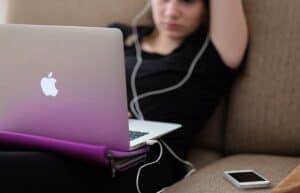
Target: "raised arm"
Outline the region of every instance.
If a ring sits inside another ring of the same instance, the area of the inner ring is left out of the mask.
[[[210,32],[212,41],[216,47],[226,65],[232,68],[237,68],[241,62],[243,58],[246,48],[248,41],[248,29],[246,20],[243,8],[242,0],[210,0],[210,17],[211,21],[210,26]]]

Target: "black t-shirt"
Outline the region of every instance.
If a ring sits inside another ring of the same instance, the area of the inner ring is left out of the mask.
[[[229,90],[239,70],[230,68],[225,65],[220,56],[213,43],[210,40],[208,47],[198,62],[190,79],[181,87],[173,91],[164,94],[151,96],[139,100],[140,107],[146,120],[173,122],[182,124],[184,127],[164,138],[180,155],[185,155],[188,146],[197,132],[201,129],[212,114],[220,100]],[[194,33],[184,40],[182,44],[171,53],[167,55],[163,55],[142,51],[142,55],[143,61],[136,77],[136,83],[137,93],[140,94],[150,91],[166,88],[174,85],[180,81],[186,75],[192,61],[204,43],[206,35],[202,36],[198,33]],[[136,53],[134,45],[128,46],[124,44],[126,68],[126,74],[128,102],[132,99],[132,93],[130,83],[130,77],[137,60]],[[114,23],[108,26],[121,29],[125,41],[132,32],[131,27],[124,24]],[[151,26],[138,26],[139,39],[149,34],[155,29]]]

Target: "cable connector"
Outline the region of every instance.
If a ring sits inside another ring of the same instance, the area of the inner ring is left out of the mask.
[[[148,140],[146,142],[147,145],[153,146],[153,145],[158,143],[158,140],[152,139]]]

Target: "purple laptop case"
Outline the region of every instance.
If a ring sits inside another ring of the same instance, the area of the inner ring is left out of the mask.
[[[107,167],[109,166],[109,162],[108,153],[115,158],[119,158],[132,156],[142,154],[148,151],[150,147],[144,147],[134,151],[117,151],[108,149],[106,146],[98,145],[94,145],[79,143],[63,140],[46,137],[27,134],[19,133],[8,131],[0,131],[0,143],[7,145],[29,149],[38,150],[43,150],[58,153],[65,155],[70,156],[77,159],[102,166]],[[131,165],[135,165],[137,163],[131,163]],[[129,164],[126,168],[130,168]]]

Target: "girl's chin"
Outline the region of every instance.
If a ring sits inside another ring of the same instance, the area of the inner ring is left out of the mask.
[[[183,39],[185,36],[181,33],[176,33],[167,31],[167,32],[164,33],[168,35],[167,36],[173,39]]]

